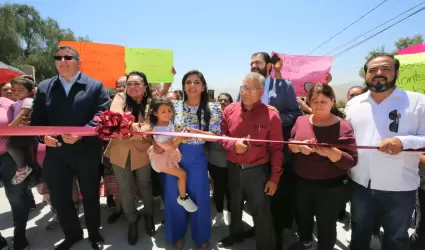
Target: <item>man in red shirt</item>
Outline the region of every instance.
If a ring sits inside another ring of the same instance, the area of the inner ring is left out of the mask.
[[[219,247],[227,247],[244,240],[242,218],[243,200],[245,196],[255,223],[257,250],[276,250],[276,243],[270,206],[270,197],[275,194],[282,171],[283,156],[282,151],[283,144],[277,143],[256,142],[247,140],[249,138],[253,139],[283,141],[281,120],[276,110],[260,101],[264,91],[265,77],[258,73],[252,71],[244,79],[240,91],[242,101],[230,105],[224,110],[222,124],[222,132],[223,136],[243,138],[237,141],[231,140],[221,140],[221,144],[228,152],[227,156],[229,176],[229,187],[231,199],[231,212],[230,235],[219,242]]]

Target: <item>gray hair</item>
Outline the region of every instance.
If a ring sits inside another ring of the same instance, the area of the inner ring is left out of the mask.
[[[116,80],[116,84],[118,84],[125,85],[126,83],[126,76],[123,76],[121,77]]]
[[[77,50],[72,47],[68,46],[60,46],[56,49],[55,54],[59,51],[66,50],[67,50],[71,51],[73,55],[76,59],[76,60],[80,60],[80,56]]]
[[[244,81],[248,79],[251,80],[255,80],[259,81],[262,88],[264,88],[266,79],[265,78],[264,76],[259,73],[255,72],[251,72],[246,75],[245,74]]]
[[[364,88],[364,87],[357,85],[355,86],[351,86],[347,91],[347,96],[351,90],[354,89],[358,88],[359,89],[363,90]]]

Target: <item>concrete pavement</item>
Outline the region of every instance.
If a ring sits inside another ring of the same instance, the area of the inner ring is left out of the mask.
[[[114,225],[107,225],[106,219],[110,212],[106,207],[106,198],[101,198],[102,206],[101,210],[103,227],[101,232],[104,237],[106,242],[105,249],[112,250],[137,249],[172,249],[172,247],[165,242],[164,230],[160,223],[162,219],[162,211],[159,210],[159,204],[156,204],[158,212],[156,216],[157,230],[155,237],[151,238],[144,234],[143,225],[141,221],[140,230],[140,238],[138,244],[132,247],[127,244],[127,224],[123,216]],[[34,190],[34,194],[37,204],[37,209],[31,212],[29,222],[27,228],[27,237],[30,243],[30,250],[42,250],[53,249],[53,246],[62,240],[62,233],[59,228],[49,231],[45,230],[46,225],[51,216],[49,207],[41,202],[41,196]],[[13,234],[12,217],[9,204],[5,195],[3,186],[0,189],[0,228],[2,235],[10,241]],[[348,249],[346,240],[345,240],[347,232],[344,224],[338,223],[337,227],[338,233],[338,240],[335,249],[342,250]],[[209,249],[219,249],[215,245],[218,240],[227,235],[228,231],[226,226],[221,228],[213,228]],[[255,243],[253,239],[248,239],[241,243],[235,245],[228,249],[241,250],[255,250]],[[91,250],[88,240],[83,240],[72,249],[85,250]],[[186,238],[186,249],[196,249],[191,240],[189,228]],[[247,224],[252,226],[252,217],[248,214],[244,212],[244,220]],[[286,246],[295,241],[295,237],[293,237],[286,242]],[[80,210],[81,221],[84,225],[83,212],[82,207]],[[87,237],[87,232],[85,229],[85,237]]]

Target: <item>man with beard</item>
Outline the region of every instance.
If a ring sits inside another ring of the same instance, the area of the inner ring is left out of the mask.
[[[351,244],[351,250],[360,250],[369,249],[369,244],[372,234],[375,217],[379,217],[383,226],[384,234],[382,250],[407,250],[409,238],[408,231],[411,224],[411,217],[415,206],[416,192],[419,186],[420,178],[418,174],[418,165],[421,153],[401,152],[405,149],[412,149],[425,148],[425,95],[413,92],[405,91],[395,86],[399,71],[400,62],[391,55],[382,53],[371,57],[364,66],[366,85],[369,91],[350,100],[346,107],[346,118],[352,125],[358,145],[378,146],[378,150],[358,149],[359,159],[357,166],[351,170],[348,186],[351,192],[352,235]]]
[[[283,79],[280,70],[282,66],[282,60],[278,61],[273,65],[269,54],[265,52],[256,52],[251,57],[251,72],[257,72],[264,76],[266,80],[264,88],[264,92],[261,98],[262,103],[272,106],[278,110],[282,123],[282,129],[284,140],[288,140],[290,136],[290,132],[297,117],[302,115],[297,100],[293,84],[289,81]],[[277,249],[282,249],[282,230],[292,229],[294,214],[293,199],[295,176],[293,170],[292,158],[287,154],[288,150],[287,146],[283,147],[284,156],[284,162],[283,167],[284,173],[282,174],[279,182],[275,183],[277,191],[273,197],[271,207],[276,235],[276,241]],[[252,237],[256,234],[253,228],[245,232],[244,237]],[[273,66],[276,73],[276,78],[272,78],[270,74]]]

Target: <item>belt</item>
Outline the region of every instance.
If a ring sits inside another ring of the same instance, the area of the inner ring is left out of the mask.
[[[245,170],[256,169],[256,168],[268,166],[268,163],[255,165],[251,165],[237,164],[231,163],[233,164],[237,167],[244,171]]]

